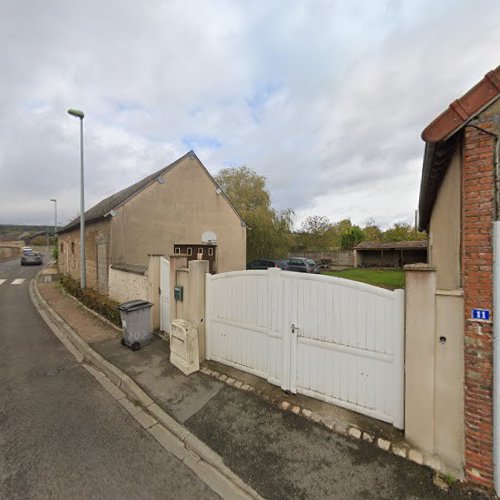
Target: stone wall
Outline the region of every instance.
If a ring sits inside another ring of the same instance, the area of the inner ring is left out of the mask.
[[[109,221],[107,220],[101,222],[89,224],[85,227],[86,272],[87,288],[98,289],[98,272],[97,257],[98,245],[103,243],[109,246]],[[80,230],[78,229],[65,233],[59,235],[58,243],[59,247],[59,257],[58,262],[59,270],[62,274],[67,275],[78,281],[80,280]],[[106,261],[106,269],[110,262]],[[100,290],[104,293],[104,290]]]
[[[354,266],[354,250],[292,250],[288,253],[288,258],[295,257],[302,257],[314,259],[318,264],[324,259],[330,261],[331,265],[351,267]]]
[[[0,262],[13,259],[20,257],[20,248],[16,246],[0,246]]]

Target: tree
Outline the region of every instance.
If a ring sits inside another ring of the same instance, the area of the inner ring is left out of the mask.
[[[349,249],[353,249],[353,248],[364,240],[364,234],[362,229],[358,226],[353,226],[343,233],[341,239],[341,248],[345,250]]]
[[[364,237],[364,241],[381,241],[382,237],[382,232],[380,228],[376,224],[374,219],[369,219],[366,223],[365,227],[363,229]]]
[[[292,243],[292,229],[294,213],[291,209],[277,211],[271,205],[270,193],[266,190],[266,178],[257,174],[254,170],[244,166],[236,168],[223,169],[216,175],[215,179],[248,226],[247,239],[247,260],[250,261],[261,257],[276,258],[285,256]]]
[[[333,222],[327,232],[327,236],[329,243],[329,247],[339,248],[341,245],[341,241],[342,235],[352,227],[352,223],[351,223],[350,219],[344,219],[334,223]]]
[[[391,242],[404,241],[408,241],[426,239],[425,233],[416,232],[414,227],[408,223],[403,221],[395,222],[392,227],[386,230],[383,234],[383,241]]]
[[[242,214],[247,214],[255,210],[262,208],[269,209],[271,206],[270,194],[266,189],[266,178],[257,174],[254,170],[246,166],[234,168],[229,168],[221,170],[215,177],[216,181],[238,211]]]
[[[332,223],[327,217],[315,215],[307,217],[302,224],[301,229],[301,242],[304,247],[322,249],[327,248],[330,244],[330,236],[329,231],[332,227]]]

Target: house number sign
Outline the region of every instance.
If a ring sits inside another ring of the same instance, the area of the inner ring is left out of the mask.
[[[491,310],[474,308],[471,315],[472,319],[487,321],[490,319],[490,311]]]

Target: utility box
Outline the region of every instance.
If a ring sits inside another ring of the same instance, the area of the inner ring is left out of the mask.
[[[171,321],[170,336],[170,362],[179,369],[186,375],[188,375],[199,370],[199,354],[198,335],[197,328],[191,323],[182,319],[175,319]]]

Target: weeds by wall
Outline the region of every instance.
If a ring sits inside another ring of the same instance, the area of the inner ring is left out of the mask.
[[[114,301],[94,290],[90,289],[81,289],[79,282],[67,276],[64,276],[61,281],[63,287],[67,292],[75,297],[86,306],[105,317],[113,323],[121,327],[120,313],[118,309],[117,310],[118,303]]]

